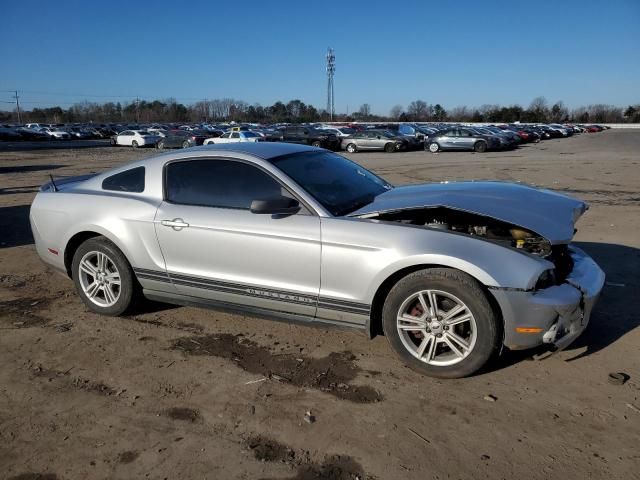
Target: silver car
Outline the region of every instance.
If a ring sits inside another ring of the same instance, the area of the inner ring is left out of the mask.
[[[584,330],[604,282],[604,273],[589,256],[571,244],[575,223],[587,208],[583,202],[553,192],[512,183],[471,182],[394,186],[340,155],[319,148],[283,143],[241,143],[200,147],[145,159],[97,175],[55,180],[43,186],[31,206],[30,221],[38,253],[45,262],[73,279],[81,299],[91,311],[109,315],[123,315],[141,295],[157,301],[230,310],[263,317],[360,329],[371,337],[384,332],[392,347],[409,367],[431,376],[452,378],[473,374],[504,347],[520,350],[546,344],[556,351],[565,347]]]
[[[484,152],[488,150],[501,149],[502,145],[498,137],[479,133],[470,128],[458,127],[454,126],[445,129],[429,137],[425,144],[425,148],[434,153],[444,150],[465,150],[479,152]]]
[[[341,138],[341,148],[349,153],[353,153],[363,150],[375,151],[373,150],[383,151],[390,153],[400,150],[407,150],[409,144],[408,140],[403,138],[390,132],[382,130],[367,130],[356,132],[349,136]]]

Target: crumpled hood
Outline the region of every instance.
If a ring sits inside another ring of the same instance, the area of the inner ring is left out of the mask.
[[[532,231],[544,237],[552,244],[569,243],[573,237],[575,223],[588,207],[586,203],[556,192],[515,183],[483,181],[479,182],[459,182],[411,185],[396,187],[377,196],[373,202],[349,215],[367,217],[379,213],[425,207],[446,207],[494,218]]]

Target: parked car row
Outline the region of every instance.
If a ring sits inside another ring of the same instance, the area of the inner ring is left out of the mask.
[[[344,150],[351,153],[376,150],[390,152],[420,150],[424,149],[435,153],[446,150],[469,150],[479,152],[490,150],[506,150],[515,148],[524,143],[537,142],[552,138],[563,138],[582,132],[593,133],[609,128],[601,125],[545,124],[501,124],[493,125],[433,123],[323,124],[275,124],[271,125],[253,124],[213,124],[209,123],[187,124],[51,124],[29,123],[21,126],[11,125],[0,125],[0,141],[22,141],[95,139],[108,138],[112,146],[155,147],[159,149],[184,148],[206,144],[257,142],[283,142],[310,145],[335,151]]]

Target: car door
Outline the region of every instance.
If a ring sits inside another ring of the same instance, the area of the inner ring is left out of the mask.
[[[240,142],[240,133],[238,132],[232,132],[230,136],[230,140],[228,140],[232,143],[236,143]]]
[[[304,206],[298,213],[291,215],[252,214],[250,207],[252,200],[269,198],[275,195],[293,196],[279,181],[258,166],[241,160],[213,158],[199,158],[169,162],[165,167],[165,199],[158,209],[155,221],[158,240],[165,259],[168,273],[180,294],[227,304],[314,317],[320,285],[320,218]]]
[[[131,131],[125,131],[121,133],[120,133],[117,138],[117,143],[120,145],[127,146],[131,146],[132,144],[133,136],[133,132]]]
[[[373,132],[364,132],[362,136],[362,138],[359,142],[360,148],[363,150],[370,150],[375,148],[375,142],[376,134]]]
[[[459,135],[456,140],[459,149],[467,149],[472,150],[474,144],[476,140],[476,135],[470,131],[466,129],[458,129]]]
[[[214,143],[229,143],[229,139],[231,135],[231,132],[227,132],[223,134],[218,138],[214,139]]]
[[[459,134],[458,129],[453,128],[446,132],[444,142],[447,148],[454,149],[458,149],[459,147],[458,142],[458,138]]]

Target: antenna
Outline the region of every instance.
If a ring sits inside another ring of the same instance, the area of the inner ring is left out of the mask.
[[[51,181],[53,191],[55,192],[59,191],[57,186],[56,185],[53,177],[52,174],[49,174]]]
[[[335,62],[335,56],[333,48],[328,48],[326,57],[327,65],[326,67],[328,80],[327,87],[327,111],[329,114],[330,120],[332,121],[335,113],[334,104],[334,84]]]

